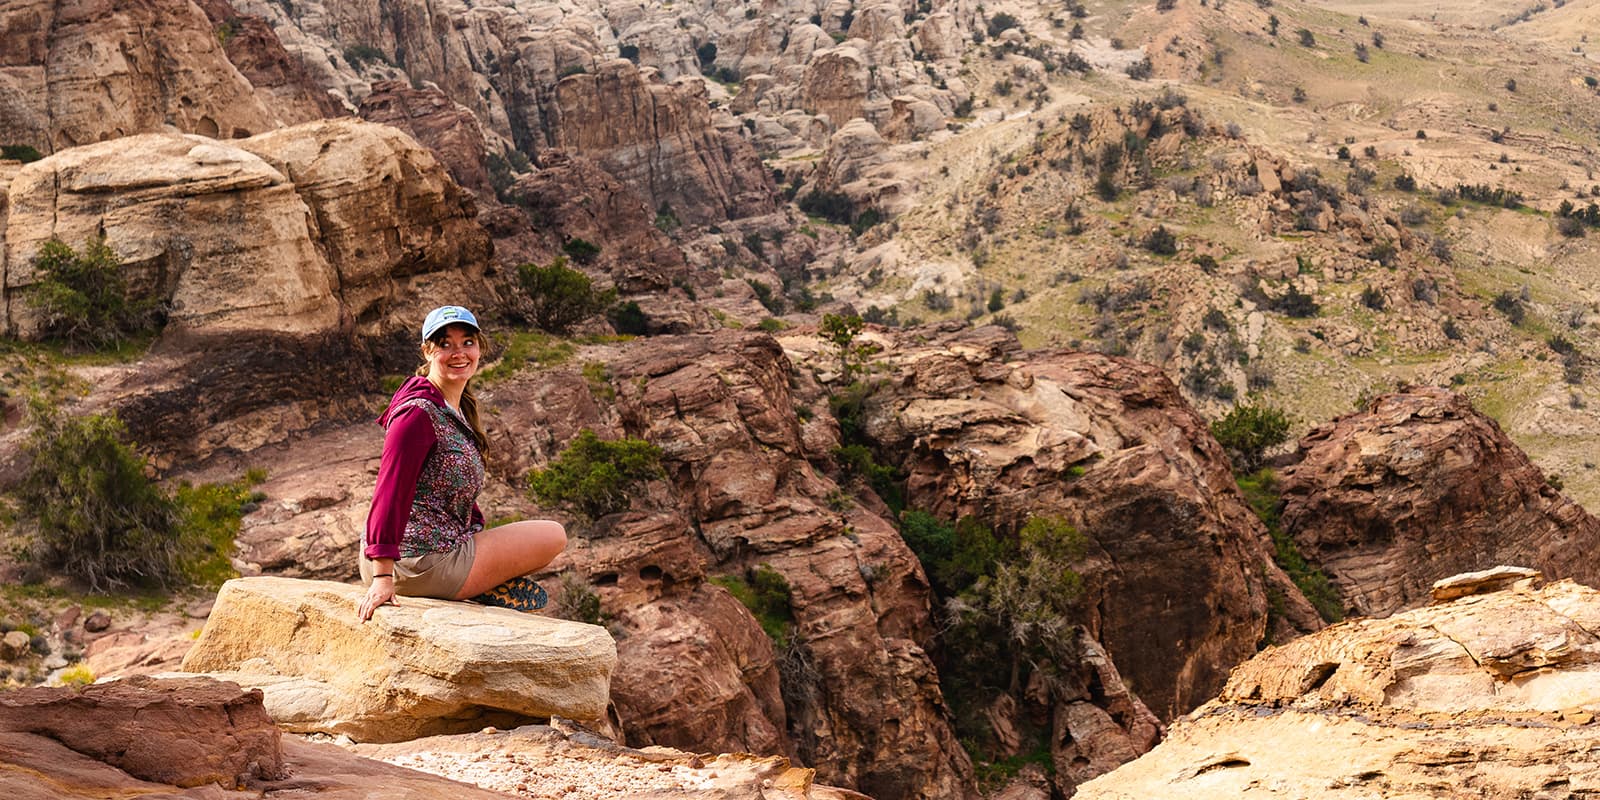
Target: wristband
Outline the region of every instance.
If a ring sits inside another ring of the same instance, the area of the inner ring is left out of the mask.
[[[372,576],[374,579],[384,577],[394,577],[394,573],[386,573],[384,574],[375,574]]]

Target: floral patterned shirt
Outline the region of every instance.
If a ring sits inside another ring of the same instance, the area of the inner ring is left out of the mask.
[[[405,558],[454,549],[484,527],[483,515],[474,502],[484,482],[484,462],[465,420],[447,406],[442,395],[426,378],[414,377],[402,386],[379,421],[387,430],[363,552],[369,558]]]

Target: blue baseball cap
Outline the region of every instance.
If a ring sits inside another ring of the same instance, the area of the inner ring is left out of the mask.
[[[458,306],[448,305],[436,308],[428,313],[422,327],[422,340],[428,340],[443,327],[452,324],[463,324],[471,326],[475,330],[479,330],[479,325],[474,315],[468,309]]]

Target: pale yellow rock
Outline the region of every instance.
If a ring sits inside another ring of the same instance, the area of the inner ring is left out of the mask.
[[[1552,797],[1578,796],[1600,788],[1600,727],[1591,724],[1600,708],[1600,641],[1592,631],[1600,592],[1568,581],[1540,587],[1538,573],[1502,568],[1439,582],[1447,588],[1499,583],[1503,588],[1377,620],[1355,619],[1266,651],[1235,669],[1222,695],[1172,726],[1167,740],[1146,755],[1078,788],[1081,800],[1181,797],[1197,800],[1279,797],[1358,798],[1453,798],[1470,785],[1473,798],[1543,797],[1530,790],[1549,789]]]
[[[469,603],[421,598],[401,598],[399,606],[384,606],[365,625],[356,619],[356,608],[366,589],[356,585],[260,576],[225,583],[202,634],[183,661],[184,671],[222,674],[243,685],[262,688],[268,712],[288,730],[343,733],[359,741],[398,741],[429,734],[482,729],[485,722],[554,716],[590,721],[604,716],[609,697],[609,680],[617,660],[615,644],[604,628]]]

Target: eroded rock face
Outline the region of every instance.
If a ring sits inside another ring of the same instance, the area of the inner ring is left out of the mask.
[[[185,671],[217,674],[264,690],[267,712],[285,730],[339,732],[361,741],[398,741],[423,735],[478,729],[486,723],[557,715],[585,721],[604,717],[611,675],[616,662],[615,644],[603,628],[506,610],[427,598],[405,598],[401,605],[383,607],[364,625],[353,613],[364,590],[361,586],[279,578],[243,578],[224,584],[201,636],[182,662]]]
[[[1040,511],[1063,516],[1092,541],[1085,604],[1087,627],[1149,707],[1165,719],[1186,712],[1217,692],[1231,666],[1251,656],[1268,633],[1268,589],[1288,597],[1292,625],[1302,631],[1319,627],[1314,613],[1272,562],[1265,532],[1237,491],[1225,457],[1201,420],[1157,367],[1087,352],[1022,352],[1008,332],[994,327],[971,330],[951,329],[925,343],[886,332],[869,338],[885,348],[875,359],[889,368],[889,376],[868,399],[864,417],[867,435],[907,473],[908,504],[951,520],[971,514],[1012,530]]]
[[[1600,733],[1591,723],[1600,707],[1600,641],[1595,638],[1600,592],[1569,581],[1544,586],[1536,576],[1504,588],[1381,619],[1352,620],[1265,652],[1234,670],[1222,695],[1173,727],[1167,740],[1146,756],[1081,788],[1078,797],[1096,800],[1174,796],[1194,798],[1315,797],[1459,797],[1463,786],[1482,798],[1516,798],[1542,788],[1559,794],[1600,781],[1600,762],[1594,756]]]
[[[481,125],[469,109],[456,103],[438,89],[416,89],[400,81],[380,81],[373,85],[372,92],[362,101],[359,112],[361,118],[402,129],[430,149],[457,184],[484,197],[493,198],[493,190],[485,163],[486,141]]]
[[[83,688],[82,692],[67,688],[29,688],[0,693],[0,732],[48,737],[73,751],[104,762],[137,779],[188,788],[216,782],[230,787],[251,779],[275,780],[286,776],[286,766],[280,750],[280,733],[262,707],[260,692],[203,677],[164,681],[141,676]]]
[[[712,125],[703,81],[697,78],[682,79],[669,84],[647,83],[633,64],[622,60],[602,63],[593,74],[570,75],[554,85],[548,144],[583,154],[641,193],[653,209],[665,204],[686,223],[708,224],[719,220],[772,213],[775,209],[775,187],[752,147],[737,137],[721,134]]]
[[[1427,601],[1430,583],[1451,574],[1507,563],[1530,566],[1553,576],[1588,582],[1600,581],[1600,563],[1571,555],[1600,548],[1600,522],[1549,484],[1542,473],[1492,420],[1474,410],[1466,398],[1443,389],[1423,388],[1378,398],[1366,409],[1315,428],[1301,441],[1295,464],[1282,470],[1283,522],[1306,556],[1330,574],[1349,606],[1362,614],[1381,616]]]
[[[668,477],[634,502],[634,511],[577,533],[569,552],[553,567],[578,569],[600,595],[603,608],[628,635],[620,638],[618,680],[613,693],[628,742],[704,749],[699,737],[709,732],[719,741],[743,740],[753,749],[785,730],[796,755],[827,781],[881,798],[970,796],[971,766],[950,729],[933,665],[923,649],[932,638],[926,580],[898,533],[883,517],[854,503],[838,511],[826,501],[840,487],[814,467],[838,442],[826,412],[802,423],[790,382],[799,380],[780,347],[767,335],[729,332],[706,336],[661,337],[583,354],[607,362],[616,399],[602,402],[575,367],[514,378],[496,387],[496,398],[518,398],[501,407],[491,439],[511,460],[502,465],[508,475],[548,462],[581,427],[647,439],[663,448]],[[707,576],[742,577],[763,564],[785,577],[793,620],[787,652],[777,652],[751,616]],[[773,696],[773,664],[784,673],[782,703]],[[662,712],[675,701],[681,717]]]
[[[12,112],[0,116],[0,141],[30,144],[45,153],[123,136],[171,129],[216,138],[244,138],[304,117],[281,118],[265,105],[225,54],[215,24],[191,0],[136,0],[132,2],[53,3],[36,0],[8,5],[0,32],[0,94],[14,99]]]

